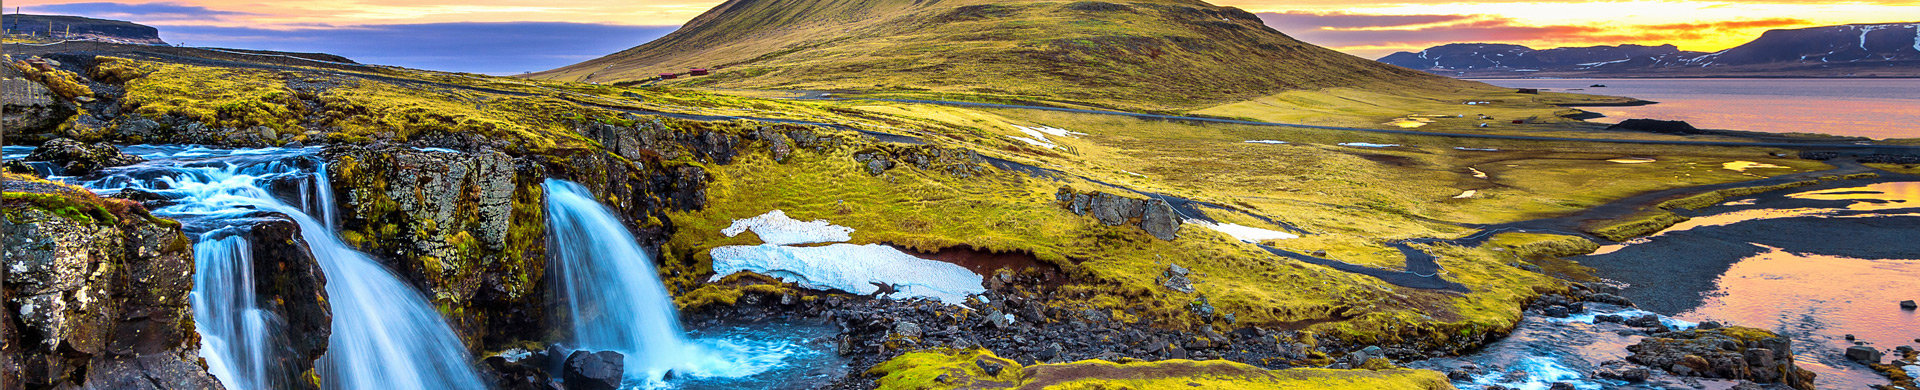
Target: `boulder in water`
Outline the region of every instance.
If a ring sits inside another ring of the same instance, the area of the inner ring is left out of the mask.
[[[1883,353],[1875,348],[1867,346],[1853,346],[1845,349],[1845,356],[1852,361],[1864,364],[1879,364],[1883,357]]]
[[[48,141],[25,158],[25,160],[47,162],[58,168],[60,174],[70,176],[82,176],[104,168],[135,164],[145,161],[143,158],[122,153],[119,149],[111,145],[103,143],[88,144],[70,139],[62,138]]]
[[[565,361],[563,380],[569,390],[614,390],[620,387],[624,374],[624,355],[613,351],[590,352],[586,351],[574,351]]]
[[[1781,383],[1797,389],[1813,390],[1814,373],[1797,367],[1794,362],[1790,339],[1765,330],[1734,326],[1708,330],[1701,329],[1655,334],[1628,348],[1632,355],[1626,357],[1628,361],[1666,370],[1677,375],[1722,379],[1749,380],[1761,383]]]
[[[1918,304],[1913,300],[1904,300],[1899,303],[1900,307],[1905,310],[1914,310],[1918,307],[1920,307],[1920,304]]]

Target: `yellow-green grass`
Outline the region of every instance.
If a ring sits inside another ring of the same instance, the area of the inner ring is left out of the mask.
[[[1720,203],[1731,197],[1744,196],[1785,189],[1808,186],[1818,184],[1821,180],[1806,180],[1773,185],[1731,188],[1711,191],[1662,202],[1655,206],[1667,210],[1679,209],[1692,210],[1712,206]]]
[[[1599,237],[1614,241],[1622,241],[1651,234],[1685,221],[1689,218],[1663,210],[1645,210],[1623,218],[1593,222],[1581,228],[1585,231]]]
[[[1896,164],[1875,163],[1871,164],[1864,164],[1870,167],[1896,173],[1915,175],[1920,175],[1920,164]]]
[[[1087,360],[1068,363],[1037,364],[1023,367],[1015,362],[999,358],[984,349],[965,350],[924,350],[905,354],[873,367],[867,374],[881,376],[876,383],[883,389],[1160,389],[1223,388],[1259,390],[1337,389],[1429,390],[1453,388],[1440,372],[1399,368],[1341,370],[1309,368],[1270,370],[1230,361],[1165,360],[1156,362]],[[1005,366],[998,376],[988,376],[977,361]]]
[[[667,273],[685,276],[668,281],[674,291],[698,290],[712,266],[708,251],[717,246],[758,244],[752,234],[726,238],[719,232],[733,221],[779,209],[800,220],[822,219],[854,229],[852,244],[889,243],[923,251],[965,245],[984,251],[1032,253],[1038,261],[1057,265],[1077,282],[1063,286],[1048,304],[1074,308],[1106,308],[1130,316],[1151,317],[1166,326],[1178,328],[1202,324],[1187,314],[1187,304],[1202,294],[1220,311],[1236,315],[1239,326],[1264,325],[1315,330],[1334,337],[1382,342],[1444,343],[1461,330],[1487,331],[1507,328],[1518,319],[1518,305],[1541,290],[1553,290],[1558,283],[1541,275],[1516,271],[1487,251],[1461,249],[1443,254],[1454,278],[1475,288],[1475,293],[1459,296],[1396,288],[1376,279],[1282,259],[1224,235],[1189,224],[1175,241],[1161,241],[1132,226],[1111,227],[1073,214],[1053,203],[1059,183],[1007,172],[966,178],[902,166],[875,178],[848,157],[864,148],[857,145],[839,150],[799,153],[778,164],[763,154],[746,154],[730,165],[707,167],[714,180],[708,189],[709,208],[670,214],[678,230],[662,250],[669,259]],[[1191,268],[1198,294],[1181,294],[1161,287],[1157,279],[1171,263]]]
[[[1599,249],[1600,245],[1580,236],[1555,234],[1529,233],[1500,233],[1488,240],[1483,246],[1502,249],[1506,252],[1525,259],[1578,256],[1587,254]]]

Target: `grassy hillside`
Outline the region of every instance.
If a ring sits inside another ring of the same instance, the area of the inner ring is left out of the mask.
[[[1267,27],[1250,12],[1188,0],[1157,0],[1117,3],[1086,1],[965,0],[930,2],[898,0],[812,0],[801,2],[730,0],[659,40],[591,61],[531,75],[535,78],[606,83],[643,80],[664,72],[680,72],[692,67],[717,68],[714,75],[666,81],[673,84],[723,88],[953,93],[1017,99],[1038,98],[1131,109],[1187,110],[1287,91],[1345,87],[1424,92],[1455,92],[1493,88],[1483,84],[1447,79],[1354,57],[1299,41]]]

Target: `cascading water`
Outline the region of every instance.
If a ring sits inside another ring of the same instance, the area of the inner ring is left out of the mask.
[[[323,386],[335,389],[480,389],[485,387],[468,363],[470,357],[451,329],[422,295],[369,257],[351,249],[332,234],[331,189],[319,167],[324,165],[313,155],[317,148],[236,150],[171,147],[128,147],[126,151],[154,160],[147,163],[110,170],[78,184],[103,193],[136,188],[170,198],[176,204],[153,211],[157,215],[181,220],[200,233],[195,247],[198,264],[193,304],[206,358],[213,373],[230,389],[264,389],[285,387],[272,363],[281,359],[270,345],[279,336],[278,321],[256,304],[246,239],[232,234],[236,227],[262,211],[283,213],[293,219],[327,278],[326,290],[332,314],[332,332],[327,353],[316,364]],[[300,187],[299,207],[282,202],[265,189],[274,179],[307,178]]]
[[[573,345],[578,350],[610,350],[624,353],[628,386],[656,387],[665,384],[660,380],[669,369],[684,378],[706,378],[714,382],[756,375],[784,366],[789,358],[817,354],[777,335],[743,336],[739,334],[713,339],[690,339],[680,325],[677,310],[652,265],[652,260],[624,225],[585,188],[575,183],[550,178],[544,184],[556,292],[566,303],[572,321]]]

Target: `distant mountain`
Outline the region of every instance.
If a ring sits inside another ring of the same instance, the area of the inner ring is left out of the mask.
[[[1671,45],[1650,46],[1632,45],[1561,48],[1538,50],[1519,45],[1474,43],[1440,45],[1417,52],[1399,52],[1380,58],[1380,62],[1446,75],[1470,77],[1515,77],[1538,76],[1569,77],[1705,77],[1724,76],[1869,77],[1903,77],[1920,76],[1920,23],[1843,25],[1768,31],[1755,40],[1734,48],[1712,53],[1682,51]]]
[[[156,28],[131,22],[61,15],[6,14],[0,16],[0,26],[3,26],[8,34],[31,35],[69,39],[103,41],[119,43],[154,44],[164,44]]]
[[[728,0],[662,38],[634,48],[578,64],[530,75],[534,78],[610,83],[648,80],[660,73],[686,72],[690,68],[717,68],[711,76],[674,79],[668,83],[726,88],[928,92],[1030,97],[1116,106],[1155,108],[1199,107],[1295,90],[1369,86],[1405,91],[1484,87],[1390,66],[1305,43],[1267,27],[1256,15],[1236,8],[1215,6],[1198,0],[1162,0],[1053,2],[1029,0],[794,0],[788,1]]]

